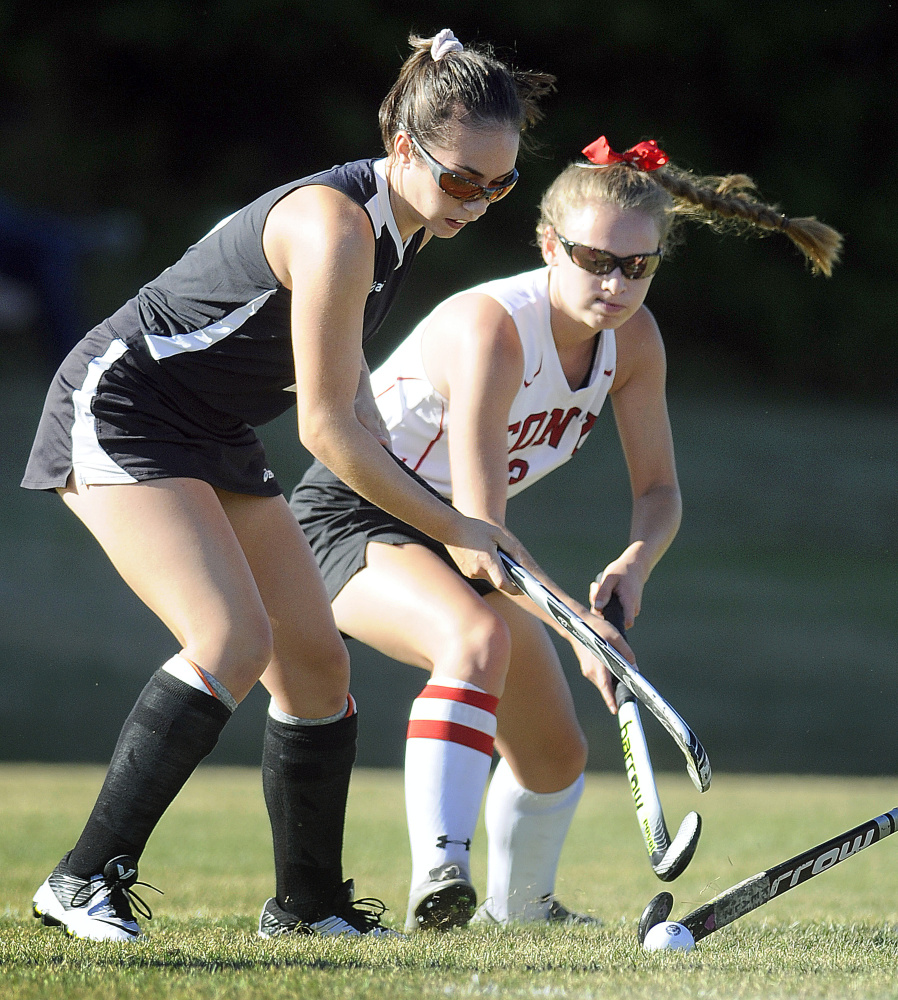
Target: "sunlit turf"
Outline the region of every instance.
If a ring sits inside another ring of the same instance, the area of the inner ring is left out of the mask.
[[[691,954],[645,954],[638,947],[634,931],[641,909],[662,886],[649,869],[623,777],[591,775],[562,859],[558,894],[568,907],[589,911],[605,921],[600,929],[468,929],[444,935],[418,935],[408,940],[348,941],[329,939],[261,940],[254,936],[258,912],[273,886],[271,851],[258,774],[251,769],[201,768],[165,817],[141,861],[141,878],[165,890],[164,897],[142,889],[156,912],[144,941],[125,947],[72,941],[30,917],[30,896],[79,831],[103,775],[99,767],[0,766],[0,1000],[45,997],[337,998],[526,997],[898,997],[898,837],[886,841],[704,940]],[[696,857],[687,872],[672,886],[675,917],[736,882],[898,804],[896,780],[716,775],[711,791],[701,798],[683,776],[658,778],[669,826],[675,827],[690,808],[701,812],[705,827]],[[354,776],[346,841],[346,875],[356,880],[358,895],[382,897],[392,926],[402,925],[409,861],[403,814],[401,776],[395,772],[359,770]],[[475,881],[484,884],[485,839],[480,831],[472,858]]]

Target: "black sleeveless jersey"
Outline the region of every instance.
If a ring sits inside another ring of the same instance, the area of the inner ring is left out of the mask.
[[[408,272],[425,232],[419,230],[403,245],[391,210],[384,160],[366,159],[335,167],[275,188],[219,223],[207,236],[189,248],[179,261],[150,282],[103,324],[127,344],[142,368],[151,374],[154,368],[215,409],[256,426],[271,420],[295,404],[295,377],[291,331],[291,292],[275,278],[262,249],[262,230],[269,212],[280,199],[299,187],[318,183],[341,191],[366,210],[375,234],[374,280],[364,310],[363,342],[377,331]]]

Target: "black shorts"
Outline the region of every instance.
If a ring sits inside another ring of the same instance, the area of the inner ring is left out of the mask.
[[[366,550],[369,541],[397,544],[417,543],[432,551],[464,579],[480,594],[491,593],[495,588],[487,581],[464,578],[444,545],[364,499],[338,479],[329,469],[316,460],[292,492],[290,506],[309,542],[322,574],[329,597],[332,601],[350,578],[366,565]],[[403,464],[399,463],[404,470],[430,491],[435,492],[419,476]]]
[[[104,323],[85,337],[64,360],[50,387],[22,484],[26,489],[51,490],[63,487],[72,471],[81,484],[115,484],[179,477],[199,479],[219,489],[256,496],[277,496],[283,491],[267,465],[264,448],[251,425],[211,407],[168,374],[153,360],[130,348]]]

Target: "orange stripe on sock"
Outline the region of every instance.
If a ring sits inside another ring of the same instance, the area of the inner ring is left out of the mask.
[[[180,654],[181,658],[188,662],[195,671],[207,690],[209,694],[217,700],[220,700],[218,694],[209,683],[203,670],[198,665],[182,654]]]
[[[429,684],[419,693],[418,698],[433,698],[463,703],[496,714],[499,698],[482,691],[477,691],[441,686],[437,684]]]
[[[491,757],[493,752],[494,738],[489,734],[458,723],[436,720],[410,720],[407,732],[407,739],[416,738],[442,740],[466,746]]]

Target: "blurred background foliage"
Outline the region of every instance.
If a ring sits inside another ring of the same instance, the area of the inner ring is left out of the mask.
[[[0,191],[34,209],[87,220],[113,213],[131,229],[130,251],[110,262],[85,253],[82,309],[87,323],[103,318],[223,216],[274,185],[335,163],[381,152],[376,112],[404,57],[409,30],[428,35],[448,23],[464,41],[489,41],[520,67],[550,70],[558,76],[558,93],[548,101],[536,154],[523,160],[519,189],[469,234],[422,255],[414,298],[407,296],[390,329],[401,330],[437,297],[467,284],[537,262],[531,236],[538,196],[557,171],[600,133],[618,150],[653,136],[679,164],[705,173],[746,172],[790,215],[816,215],[846,233],[845,261],[832,281],[810,278],[795,250],[782,238],[740,240],[696,231],[654,284],[652,304],[681,354],[735,363],[763,379],[804,391],[889,397],[898,350],[895,327],[898,299],[891,228],[898,213],[894,100],[898,69],[892,3],[822,3],[812,0],[745,5],[724,0],[628,0],[610,5],[575,1],[435,4],[358,2],[350,6],[300,0],[208,0],[119,0],[106,3],[0,3]]]

